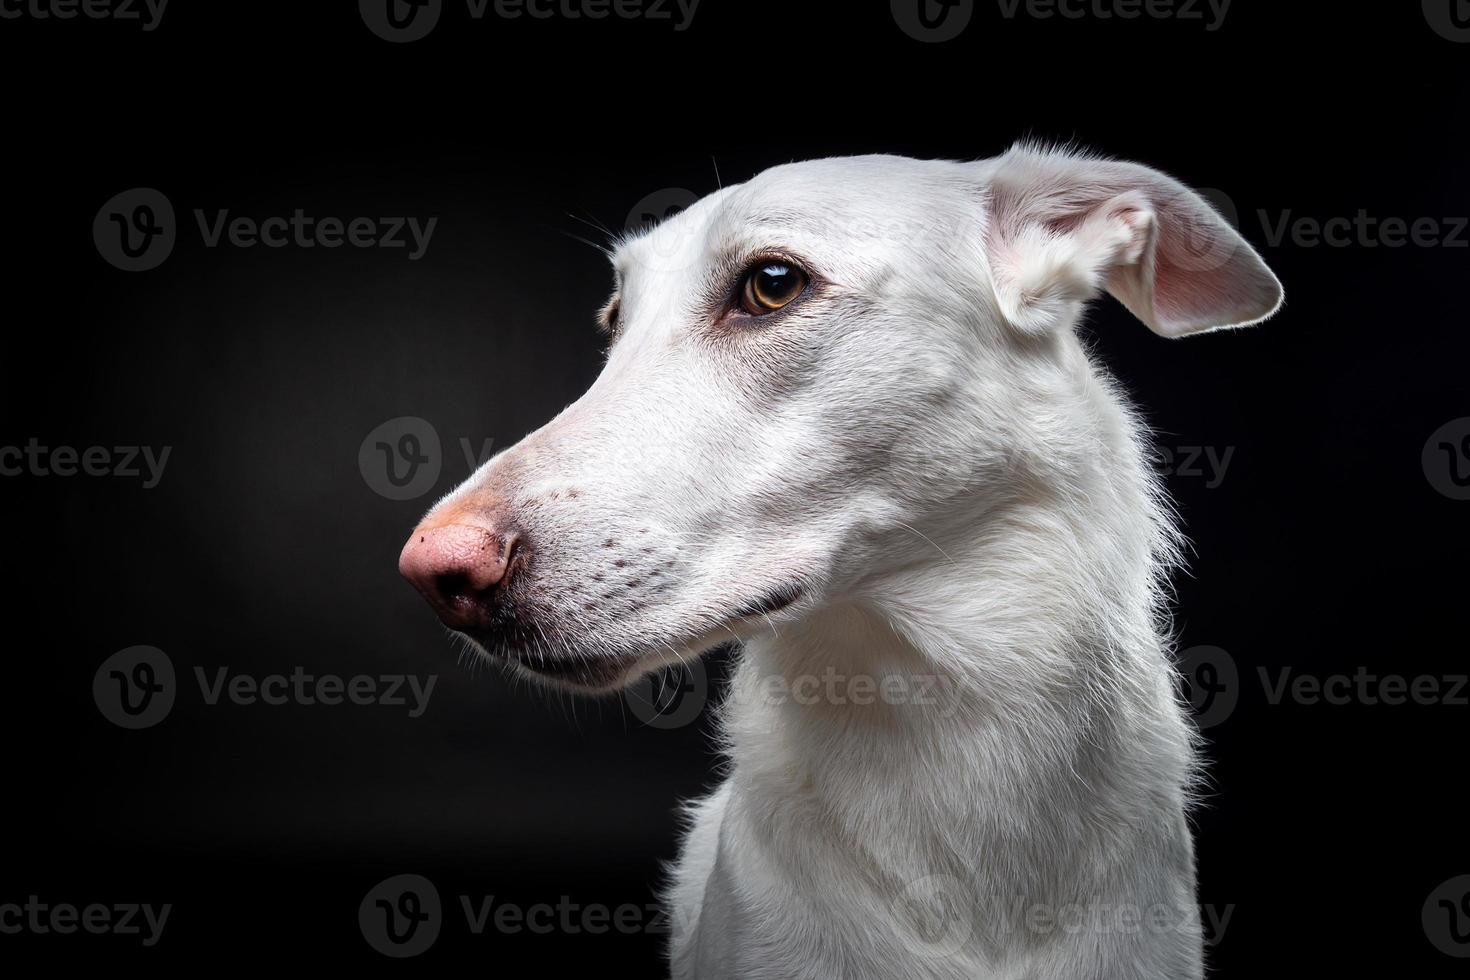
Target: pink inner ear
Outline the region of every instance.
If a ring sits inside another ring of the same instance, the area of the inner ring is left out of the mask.
[[[1173,201],[1161,220],[1154,257],[1153,298],[1154,322],[1149,325],[1167,336],[1178,336],[1213,328],[1246,325],[1270,315],[1281,304],[1281,285],[1247,243],[1204,201],[1189,193],[1187,198]]]
[[[1250,246],[1203,198],[1168,176],[1139,165],[1020,146],[998,161],[990,185],[993,225],[989,247],[998,252],[1030,225],[1073,240],[1081,252],[1081,268],[1094,267],[1094,281],[1105,280],[1108,290],[1155,332],[1173,337],[1215,328],[1246,325],[1267,317],[1281,304],[1281,285]],[[1105,218],[1126,221],[1130,212],[1144,207],[1155,216],[1149,239],[1141,248],[1118,251],[1116,236],[1086,237],[1083,227],[1112,202],[1120,207]],[[1126,199],[1136,198],[1137,209]]]

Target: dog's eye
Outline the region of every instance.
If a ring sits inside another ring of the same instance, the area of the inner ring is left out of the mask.
[[[800,269],[789,262],[772,260],[760,263],[747,273],[742,291],[742,306],[745,312],[753,316],[761,316],[778,310],[788,305],[801,295],[807,283],[807,275]]]
[[[604,334],[610,337],[616,337],[620,328],[621,305],[619,298],[613,297],[600,311],[597,318],[599,330]]]

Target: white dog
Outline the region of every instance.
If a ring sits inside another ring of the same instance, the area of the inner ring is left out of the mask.
[[[430,511],[405,548],[400,567],[449,625],[513,671],[583,691],[607,691],[739,636],[745,647],[722,712],[729,778],[690,812],[690,829],[670,887],[672,975],[681,978],[1037,978],[1200,978],[1202,946],[1187,809],[1193,770],[1192,732],[1177,699],[1160,596],[1175,553],[1173,531],[1135,417],[1072,332],[1087,302],[1104,289],[1164,338],[1255,323],[1278,309],[1283,290],[1255,252],[1194,192],[1148,167],[1022,146],[999,158],[970,164],[876,156],[788,164],[715,194],[615,250],[616,290],[602,317],[612,340],[605,370],[587,393],[552,422],[495,458]]]

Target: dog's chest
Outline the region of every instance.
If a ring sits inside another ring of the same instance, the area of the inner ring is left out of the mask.
[[[674,897],[686,906],[674,909],[675,922],[693,925],[684,936],[675,935],[675,977],[790,980],[794,978],[877,977],[894,980],[998,976],[956,949],[930,963],[914,938],[897,931],[893,897],[884,894],[892,877],[868,866],[873,856],[848,850],[840,835],[832,838],[809,791],[790,801],[792,812],[762,821],[727,783],[703,809],[689,835],[676,876],[684,882]]]

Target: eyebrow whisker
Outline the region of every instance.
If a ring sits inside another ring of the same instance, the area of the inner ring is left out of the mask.
[[[562,229],[561,234],[567,237],[580,242],[589,246],[596,250],[609,260],[613,257],[614,253],[610,248],[579,235]]]
[[[617,234],[603,222],[595,218],[595,216],[583,217],[568,211],[567,216],[601,233],[610,244],[617,238]]]

